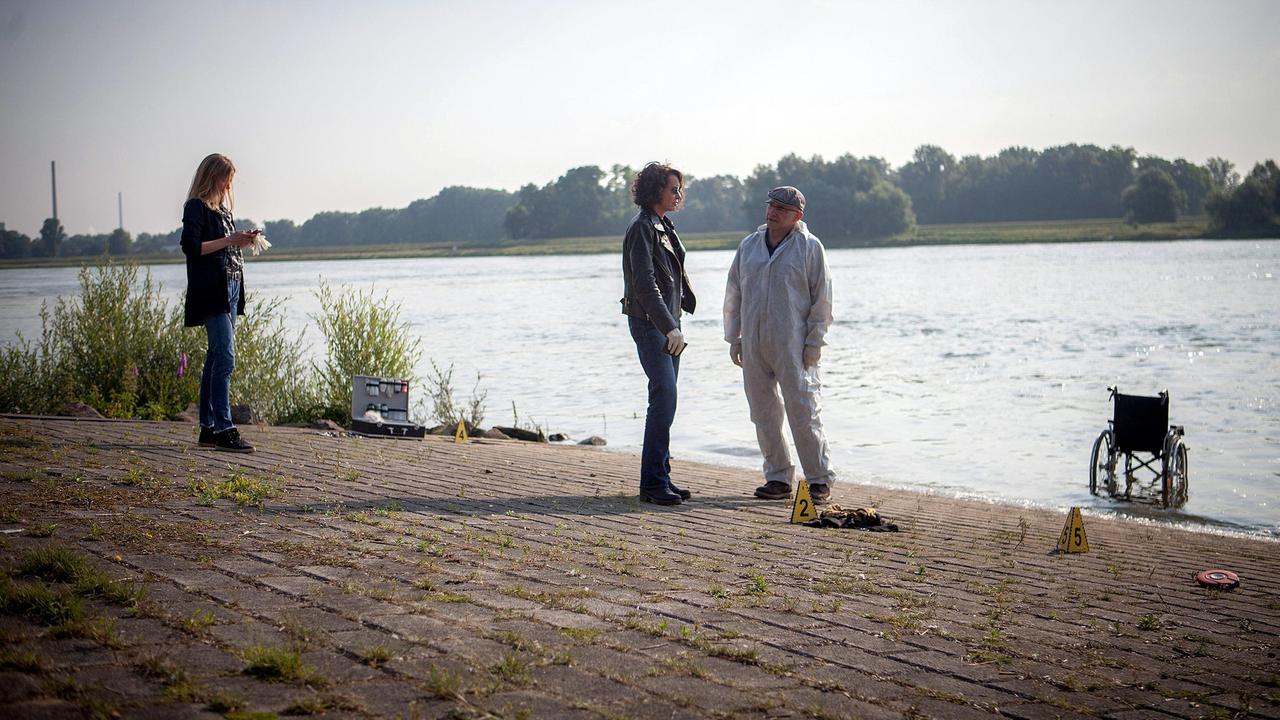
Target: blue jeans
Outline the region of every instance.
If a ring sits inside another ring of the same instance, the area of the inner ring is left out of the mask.
[[[655,490],[667,487],[670,482],[670,428],[673,422],[677,404],[677,381],[679,369],[679,358],[666,354],[667,337],[649,321],[628,317],[630,332],[636,344],[640,362],[648,380],[648,403],[641,460],[640,486],[642,490]]]
[[[241,285],[240,280],[228,280],[228,295],[230,312],[211,315],[205,318],[204,323],[208,338],[208,348],[201,376],[199,406],[199,421],[202,427],[212,427],[215,432],[222,432],[234,427],[231,415],[229,392],[231,375],[234,369],[235,361],[234,329]]]

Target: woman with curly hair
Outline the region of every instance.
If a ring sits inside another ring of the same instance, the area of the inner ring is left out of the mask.
[[[621,301],[642,367],[648,379],[648,402],[640,470],[640,500],[661,505],[677,505],[691,497],[691,493],[671,483],[669,442],[677,401],[676,387],[681,353],[686,345],[681,331],[680,318],[682,310],[692,313],[697,303],[684,268],[686,252],[668,215],[680,207],[684,199],[683,173],[668,165],[650,161],[636,176],[631,188],[634,203],[640,208],[627,227],[623,247],[624,296]]]

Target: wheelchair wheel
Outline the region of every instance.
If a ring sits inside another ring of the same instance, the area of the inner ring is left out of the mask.
[[[1089,476],[1089,488],[1092,495],[1099,495],[1100,489],[1104,489],[1109,495],[1114,495],[1116,489],[1115,482],[1115,455],[1111,430],[1104,430],[1094,442],[1091,454]]]
[[[1177,508],[1183,506],[1188,498],[1188,455],[1186,445],[1179,439],[1171,443],[1171,450],[1166,454],[1162,476],[1162,500],[1165,508]]]

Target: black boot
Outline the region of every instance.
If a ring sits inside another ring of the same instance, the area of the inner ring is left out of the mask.
[[[672,491],[665,485],[654,488],[640,488],[640,499],[644,502],[652,503],[660,505],[679,505],[682,501],[681,496]]]
[[[668,480],[668,486],[670,491],[679,496],[684,501],[691,499],[692,493],[685,489],[679,487]]]

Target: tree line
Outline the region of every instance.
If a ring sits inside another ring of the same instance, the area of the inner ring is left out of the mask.
[[[784,183],[800,187],[808,199],[806,220],[822,238],[837,241],[905,236],[917,223],[928,224],[1125,218],[1134,223],[1171,222],[1184,215],[1208,214],[1210,234],[1235,235],[1275,233],[1280,227],[1280,171],[1272,160],[1257,164],[1244,179],[1227,160],[1212,157],[1202,164],[1138,154],[1131,148],[1071,144],[1039,150],[1013,146],[988,157],[973,155],[957,158],[936,145],[920,145],[910,161],[895,170],[882,158],[845,155],[829,160],[790,154],[769,165],[758,165],[748,177],[687,175],[685,205],[675,219],[683,232],[745,232],[763,221],[763,199],[770,188]],[[272,244],[287,247],[425,244],[480,245],[560,238],[618,235],[634,211],[628,188],[636,168],[618,164],[606,169],[591,165],[571,169],[546,185],[526,184],[514,193],[499,189],[453,186],[401,208],[372,208],[358,212],[320,212],[299,225],[288,219],[261,223]],[[0,225],[0,257],[32,257],[120,255],[175,251],[181,231],[133,236],[121,229],[105,234],[67,236],[58,220],[50,218],[34,239]]]

